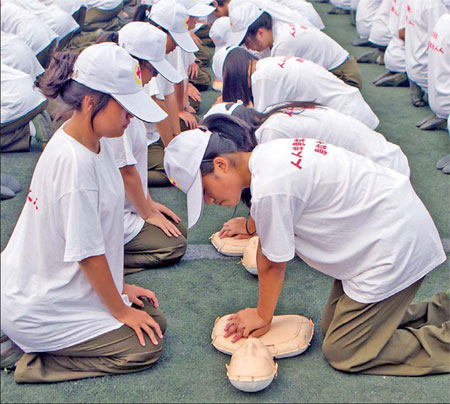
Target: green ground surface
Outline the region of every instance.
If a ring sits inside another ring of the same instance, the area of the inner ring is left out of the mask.
[[[172,267],[130,275],[127,281],[155,290],[168,320],[164,355],[154,368],[135,374],[98,378],[48,385],[15,385],[12,374],[1,374],[1,402],[383,402],[450,402],[450,377],[446,375],[413,378],[352,375],[335,371],[325,361],[321,351],[322,336],[319,329],[322,308],[327,299],[332,279],[312,269],[297,259],[289,263],[284,287],[277,309],[277,314],[297,313],[312,318],[316,326],[311,346],[303,355],[293,358],[280,360],[278,376],[268,388],[261,393],[247,394],[234,389],[227,380],[225,366],[230,357],[216,351],[210,343],[210,335],[215,318],[248,306],[254,306],[257,298],[257,279],[245,271],[234,258],[185,260]],[[389,140],[400,145],[409,159],[411,167],[411,182],[435,221],[442,238],[450,238],[449,177],[435,169],[436,160],[449,152],[449,139],[446,131],[423,132],[417,129],[414,123],[430,114],[429,108],[415,108],[410,105],[407,88],[376,88],[371,83],[373,78],[385,71],[380,65],[360,65],[364,79],[363,95],[381,120],[379,129]],[[354,27],[350,26],[348,16],[329,16],[325,13],[331,5],[314,3],[327,27],[326,31],[354,55],[358,56],[368,49],[351,47],[351,41],[356,36]],[[233,215],[233,208],[206,206],[201,222],[189,234],[189,244],[208,244],[210,235]],[[1,155],[1,172],[13,175],[20,180],[24,189],[28,189],[32,171],[39,155],[39,148],[35,145],[30,153],[6,154]],[[5,247],[25,200],[26,192],[22,191],[16,198],[1,202],[1,249]],[[450,265],[448,261],[428,275],[419,291],[416,300],[424,299],[449,286]],[[154,199],[165,203],[186,219],[185,198],[176,188],[151,189]],[[218,93],[204,92],[201,113],[205,112]],[[237,214],[246,213],[246,208],[239,206]]]

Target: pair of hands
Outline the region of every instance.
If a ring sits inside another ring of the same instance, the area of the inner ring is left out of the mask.
[[[181,220],[175,213],[165,206],[157,202],[153,202],[153,209],[151,213],[145,220],[148,223],[154,225],[158,227],[169,237],[173,236],[178,237],[182,234],[180,230],[176,227],[174,223],[167,219],[166,216],[170,217],[174,222],[178,224]]]
[[[219,233],[219,238],[230,237],[234,237],[234,235],[236,239],[244,239],[254,237],[248,234],[246,227],[247,219],[243,217],[236,217],[226,222],[223,226]]]
[[[247,308],[229,316],[227,325],[225,327],[225,338],[226,338],[234,334],[232,341],[233,343],[242,338],[253,337],[257,338],[267,333],[270,328],[270,322],[266,322],[260,317],[256,308]]]
[[[144,331],[148,336],[153,345],[158,345],[158,342],[155,336],[155,332],[160,339],[164,338],[159,325],[146,311],[137,309],[131,307],[125,306],[123,312],[116,318],[134,330],[141,345],[145,347]],[[123,290],[123,294],[126,294],[132,303],[140,307],[144,307],[144,303],[140,298],[146,298],[156,309],[159,305],[158,301],[154,292],[150,290],[134,285],[124,284]]]

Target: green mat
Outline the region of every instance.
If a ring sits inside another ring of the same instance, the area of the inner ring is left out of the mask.
[[[297,259],[288,264],[285,283],[277,309],[277,314],[296,313],[312,318],[316,328],[311,345],[305,353],[297,357],[279,360],[278,376],[266,390],[255,394],[243,393],[233,388],[226,377],[225,364],[229,362],[229,357],[215,350],[211,344],[210,335],[215,318],[248,306],[255,306],[257,297],[257,279],[245,271],[236,258],[216,257],[209,259],[195,259],[196,253],[200,258],[209,244],[209,236],[233,215],[233,209],[207,205],[200,223],[189,232],[190,252],[185,260],[172,267],[130,275],[125,280],[154,290],[167,317],[168,326],[163,357],[153,368],[139,373],[46,385],[15,385],[12,374],[1,374],[1,402],[378,402],[387,403],[410,402],[450,402],[450,375],[409,378],[355,375],[338,372],[328,365],[321,352],[322,336],[319,329],[322,308],[327,299],[332,279],[312,269]],[[408,88],[379,88],[372,85],[372,79],[385,71],[380,65],[360,65],[364,80],[363,95],[380,119],[381,123],[378,129],[389,140],[400,145],[409,159],[411,168],[411,180],[417,193],[430,211],[442,238],[450,238],[449,187],[450,178],[435,169],[435,162],[449,151],[449,139],[446,131],[423,132],[415,127],[415,123],[430,114],[429,108],[415,108],[409,103]],[[24,189],[16,198],[1,202],[1,248],[5,247],[23,205],[33,169],[39,155],[39,148],[34,145],[31,153],[3,154],[1,160],[1,170],[18,178]],[[331,5],[314,3],[327,28],[326,32],[357,57],[369,48],[353,48],[350,43],[356,36],[356,30],[350,26],[348,16],[330,16],[326,14]],[[448,287],[450,265],[448,261],[427,276],[416,297],[416,302]],[[153,198],[166,204],[177,212],[186,223],[185,196],[175,188],[150,189]],[[202,115],[219,93],[208,91],[203,93]],[[248,210],[243,206],[238,206],[237,215],[245,214]]]

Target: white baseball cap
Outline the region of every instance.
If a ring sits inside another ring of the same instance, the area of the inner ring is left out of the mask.
[[[190,16],[197,17],[204,17],[210,15],[215,9],[214,7],[210,6],[208,0],[177,0],[178,3],[184,6],[187,10]]]
[[[203,190],[202,177],[200,167],[212,133],[204,128],[199,129],[189,130],[181,133],[174,138],[165,149],[164,162],[165,171],[171,183],[185,193],[187,198],[188,227],[191,228],[197,223],[202,213],[203,207]]]
[[[178,83],[184,79],[181,75],[165,58],[165,54],[167,35],[159,29],[146,22],[141,22],[137,21],[128,23],[118,31],[119,39],[119,45],[123,47],[130,55],[148,61],[164,78],[173,83]]]
[[[227,56],[233,49],[239,48],[239,46],[230,46],[226,47],[223,47],[216,51],[213,57],[212,65],[212,69],[215,76],[218,80],[223,81],[223,66]]]
[[[80,53],[75,62],[72,75],[73,80],[90,88],[110,95],[130,113],[139,119],[148,122],[158,122],[166,118],[167,114],[145,93],[143,89],[140,69],[139,64],[135,59],[131,57],[127,51],[116,44],[111,42],[103,42],[105,43],[96,44],[89,46]]]
[[[246,2],[234,7],[229,11],[229,15],[231,26],[232,32],[230,40],[230,44],[239,45],[243,41],[247,33],[249,26],[254,22],[262,15],[264,11],[259,8],[252,3]]]
[[[189,14],[184,6],[172,0],[165,1],[160,1],[154,5],[152,7],[150,14],[150,19],[168,31],[175,41],[184,51],[193,53],[198,51],[198,47],[192,39],[188,30],[188,26]]]
[[[244,102],[240,101],[239,101],[235,103],[228,102],[224,102],[213,105],[209,110],[204,116],[203,119],[204,119],[209,116],[215,114],[223,114],[231,116],[237,107],[242,106]]]
[[[210,29],[209,36],[214,42],[216,49],[229,45],[229,41],[231,36],[232,31],[231,30],[231,26],[229,17],[225,16],[217,19],[213,22]]]

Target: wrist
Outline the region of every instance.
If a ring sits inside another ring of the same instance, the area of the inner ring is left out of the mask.
[[[256,231],[256,229],[252,232],[250,232],[248,224],[249,224],[249,220],[247,219],[245,223],[245,229],[248,235],[252,236],[255,235]]]

